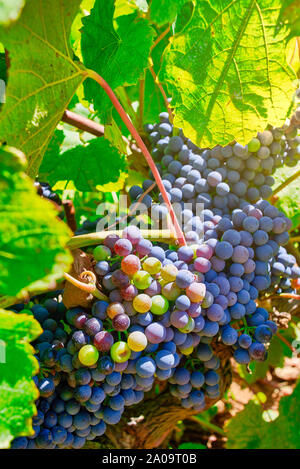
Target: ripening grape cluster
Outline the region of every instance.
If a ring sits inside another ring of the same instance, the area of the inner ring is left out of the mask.
[[[236,143],[210,150],[198,148],[169,122],[167,113],[160,113],[160,123],[146,126],[155,160],[170,201],[184,217],[183,229],[188,245],[177,248],[143,238],[139,229],[132,225],[125,228],[121,237],[110,233],[102,243],[93,247],[94,271],[104,298],[95,300],[90,310],[78,307],[67,310],[62,302],[52,298],[32,306],[32,313],[45,330],[34,345],[40,365],[40,374],[34,378],[40,393],[37,404],[38,414],[34,419],[34,436],[15,438],[12,448],[82,448],[86,442],[105,434],[106,426],[119,423],[126,407],[139,403],[158,382],[165,382],[171,395],[179,399],[183,407],[201,411],[210,400],[220,396],[220,361],[216,349],[218,343],[229,348],[238,363],[247,365],[253,360],[266,360],[268,345],[278,328],[265,309],[256,305],[259,297],[286,292],[294,292],[295,281],[300,275],[295,259],[285,248],[289,238],[290,220],[266,200],[271,195],[272,173],[277,166],[285,163],[293,165],[299,153],[297,130],[285,135],[285,128],[262,131],[246,147]],[[130,187],[129,194],[134,205],[144,193],[142,202],[154,219],[163,221],[170,215],[157,188],[149,190],[154,181],[151,176],[141,186]],[[96,222],[87,221],[77,234],[95,230]],[[198,203],[204,207],[200,215],[197,210]]]

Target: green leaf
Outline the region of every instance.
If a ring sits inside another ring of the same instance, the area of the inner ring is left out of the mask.
[[[116,148],[112,147],[106,139],[98,137],[93,139],[86,145],[82,144],[64,152],[62,154],[50,152],[46,154],[41,167],[41,177],[46,180],[53,186],[58,189],[65,189],[68,184],[69,188],[75,188],[81,191],[96,191],[98,185],[117,182],[122,172],[126,170],[125,158],[120,154]],[[70,182],[73,187],[69,187]]]
[[[57,219],[57,212],[53,204],[37,195],[32,181],[24,173],[26,161],[24,155],[14,149],[2,147],[0,151],[1,166],[0,171],[0,205],[1,209],[0,226],[0,295],[15,296],[25,289],[29,292],[42,290],[48,288],[50,283],[62,278],[64,271],[69,268],[72,261],[72,257],[65,247],[71,233],[66,225],[61,221]]]
[[[83,58],[85,66],[94,70],[102,76],[109,84],[114,91],[118,86],[123,86],[135,84],[142,75],[144,70],[148,64],[148,57],[155,32],[154,32],[147,19],[138,17],[138,12],[116,18],[117,32],[114,28],[113,22],[114,10],[114,2],[111,0],[96,0],[95,5],[91,12],[90,16],[83,18],[82,41],[81,45]],[[85,90],[85,96],[87,100],[94,103],[95,110],[103,116],[112,106],[111,102],[99,85],[92,80],[88,79],[84,84]]]
[[[178,449],[207,449],[207,447],[205,445],[197,443],[189,442],[187,443],[183,443],[178,446]]]
[[[10,23],[16,20],[19,16],[25,4],[25,0],[1,0],[0,3],[0,24],[8,25]]]
[[[161,112],[166,110],[163,97],[148,68],[145,71],[145,82],[144,101],[142,123],[151,123],[156,122],[160,113]],[[169,41],[169,35],[166,35],[155,47],[151,52],[151,58],[153,63],[153,67],[156,74],[159,72],[162,57],[165,49]],[[139,90],[137,86],[131,86],[126,89],[129,97],[133,103],[133,101],[139,102]]]
[[[167,23],[173,23],[177,15],[181,8],[186,2],[188,0],[172,0],[174,1],[166,0],[152,0],[150,10],[150,16],[151,20],[159,26],[161,26]]]
[[[300,449],[300,384],[298,384],[294,390],[293,395],[281,398],[279,406],[279,417],[273,421],[267,422],[263,419],[263,415],[262,408],[251,401],[245,406],[244,410],[231,419],[227,427],[227,433],[228,437],[227,446],[228,449]]]
[[[19,436],[26,435],[33,435],[32,422],[32,418],[36,413],[36,408],[34,402],[38,397],[38,392],[31,377],[38,372],[38,364],[33,355],[33,349],[29,343],[38,337],[42,332],[40,325],[33,317],[25,314],[18,314],[8,311],[0,310],[0,449],[8,448],[12,439]]]
[[[283,344],[277,336],[274,336],[269,347],[267,359],[263,362],[254,361],[249,364],[250,374],[245,365],[238,365],[238,370],[240,375],[245,379],[247,383],[251,384],[265,377],[270,367],[283,367],[284,363],[284,355]]]
[[[80,83],[84,80],[86,73],[82,65],[72,60],[72,55],[67,40],[69,36],[71,25],[80,4],[80,0],[28,0],[18,21],[7,28],[0,29],[0,40],[9,51],[11,64],[9,72],[9,82],[7,88],[6,103],[3,107],[0,116],[0,142],[4,142],[21,150],[25,153],[28,159],[28,175],[35,177],[47,146],[64,111]]]
[[[291,219],[292,223],[292,229],[296,229],[300,224],[300,215],[299,211],[300,201],[300,189],[299,182],[300,178],[297,178],[291,183],[283,189],[276,195],[278,198],[276,202],[276,206],[282,211],[284,212],[287,217]],[[300,160],[297,165],[297,166],[290,168],[286,166],[277,169],[273,176],[275,180],[275,184],[272,189],[275,189],[282,183],[292,176],[298,171],[300,170]]]
[[[286,63],[285,52],[285,43],[288,33],[287,28],[283,28],[277,33],[276,26],[281,6],[281,0],[239,0],[216,0],[213,4],[209,1],[197,2],[192,20],[183,31],[172,38],[165,52],[160,79],[168,84],[169,92],[172,97],[172,106],[175,110],[174,125],[182,128],[185,134],[195,143],[204,147],[213,147],[217,144],[224,145],[235,139],[245,145],[257,131],[262,130],[269,124],[276,126],[281,125],[285,119],[294,89],[293,82],[295,75]]]

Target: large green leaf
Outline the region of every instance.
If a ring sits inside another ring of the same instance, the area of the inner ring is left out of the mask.
[[[300,449],[300,384],[298,384],[292,395],[281,399],[279,406],[279,416],[275,421],[269,422],[264,421],[262,417],[262,410],[261,406],[256,404],[252,401],[245,406],[244,410],[239,413],[233,418],[230,421],[227,428],[227,435],[228,437],[227,448],[232,449]]]
[[[0,0],[0,23],[6,25],[13,21],[15,21],[19,16],[21,12],[21,11],[25,4],[25,0]]]
[[[16,296],[22,290],[35,291],[47,288],[50,282],[62,278],[64,270],[69,268],[72,258],[69,252],[64,249],[71,234],[67,226],[57,218],[57,212],[52,203],[38,196],[31,180],[25,174],[25,157],[14,149],[0,148],[0,208],[0,295]]]
[[[26,314],[18,314],[8,311],[0,310],[0,403],[0,448],[8,448],[10,443],[13,438],[24,435],[30,435],[34,434],[32,427],[32,418],[36,413],[36,408],[34,402],[38,396],[38,392],[31,377],[38,372],[38,364],[33,355],[33,350],[29,343],[41,334],[42,330],[39,324],[33,317]]]
[[[85,145],[79,145],[60,154],[56,151],[52,152],[47,152],[43,161],[41,168],[41,178],[47,180],[52,185],[59,189],[70,188],[75,188],[81,191],[95,191],[98,185],[117,182],[122,172],[126,170],[125,158],[120,154],[116,148],[111,146],[107,140],[103,138],[95,138]],[[71,182],[71,186],[67,185]]]
[[[50,139],[65,109],[80,83],[84,80],[86,73],[79,62],[73,62],[72,55],[68,45],[68,39],[72,22],[81,0],[28,0],[19,19],[9,27],[0,29],[0,40],[9,51],[11,64],[9,72],[9,82],[7,88],[7,100],[0,115],[0,142],[5,142],[22,150],[28,158],[28,172],[30,176],[35,176]]]
[[[84,26],[82,30],[82,41],[81,46],[83,59],[85,66],[94,70],[102,76],[114,90],[120,86],[136,84],[148,64],[148,58],[154,35],[155,34],[147,19],[140,17],[137,11],[129,15],[120,16],[114,20],[118,30],[115,30],[113,21],[114,11],[114,4],[113,0],[96,0],[95,5],[91,12],[91,15],[82,19]],[[102,89],[100,89],[99,85],[90,79],[84,83],[86,99],[94,103],[94,107],[100,114],[104,115],[113,106]]]
[[[175,125],[182,128],[186,135],[199,145],[212,147],[217,144],[224,145],[235,139],[244,144],[254,135],[268,124],[279,125],[283,123],[289,107],[294,88],[292,83],[295,77],[293,72],[286,63],[285,52],[285,41],[288,34],[287,27],[277,32],[276,25],[281,5],[281,0],[217,0],[213,2],[207,1],[198,1],[192,19],[182,32],[172,38],[166,51],[161,74],[161,80],[167,82],[172,99],[172,105],[175,109]]]

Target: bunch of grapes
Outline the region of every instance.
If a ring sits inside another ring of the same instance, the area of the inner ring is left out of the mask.
[[[266,360],[268,344],[278,328],[265,309],[257,306],[257,299],[277,293],[293,291],[300,275],[294,257],[285,250],[292,222],[266,200],[271,194],[272,171],[284,161],[291,165],[299,152],[296,126],[286,135],[285,128],[262,131],[246,147],[236,143],[210,150],[198,148],[169,122],[167,113],[160,113],[160,124],[146,126],[152,146],[152,154],[156,162],[169,198],[176,211],[184,220],[183,229],[188,244],[175,249],[165,244],[144,239],[136,225],[128,226],[120,237],[110,233],[103,242],[92,249],[95,274],[104,298],[95,300],[90,310],[79,307],[67,310],[62,303],[53,298],[32,306],[32,313],[45,330],[35,343],[41,373],[34,379],[40,392],[32,437],[15,439],[12,448],[77,448],[105,433],[106,427],[119,422],[126,407],[139,403],[157,381],[165,382],[173,396],[179,399],[183,407],[201,411],[209,399],[217,399],[220,394],[219,358],[214,347],[219,342],[229,347],[237,363],[248,364],[253,360]],[[133,186],[129,192],[133,205],[143,196],[143,205],[156,221],[168,220],[169,212],[152,179],[146,179],[141,187]],[[84,234],[95,230],[97,222],[86,221],[77,233]],[[22,309],[21,305],[15,307],[16,312]],[[204,209],[198,213],[198,204]]]

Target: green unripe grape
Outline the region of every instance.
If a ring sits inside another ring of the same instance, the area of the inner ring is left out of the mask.
[[[118,341],[111,346],[110,352],[112,360],[117,363],[121,363],[125,362],[130,358],[131,352],[131,351],[127,343],[123,341]]]
[[[249,152],[257,152],[259,149],[261,145],[260,141],[256,138],[252,138],[252,139],[248,144],[248,148]]]
[[[168,309],[169,307],[169,303],[167,299],[164,296],[160,295],[155,295],[151,298],[152,300],[152,304],[150,310],[153,314],[160,315],[164,314]]]
[[[101,261],[105,260],[111,256],[111,251],[108,247],[103,245],[100,245],[93,249],[93,255],[96,261]]]
[[[187,324],[185,327],[179,329],[180,332],[184,333],[188,333],[192,332],[195,326],[195,323],[193,318],[191,317],[190,316]]]
[[[160,261],[157,258],[153,257],[148,257],[143,263],[143,269],[152,275],[159,273],[161,269],[162,265]]]
[[[78,357],[80,362],[85,366],[90,366],[94,365],[97,361],[99,357],[99,353],[97,349],[92,345],[85,345],[79,350]]]
[[[152,282],[152,278],[149,273],[143,270],[142,270],[133,275],[133,282],[136,287],[140,290],[143,290],[148,288]]]

